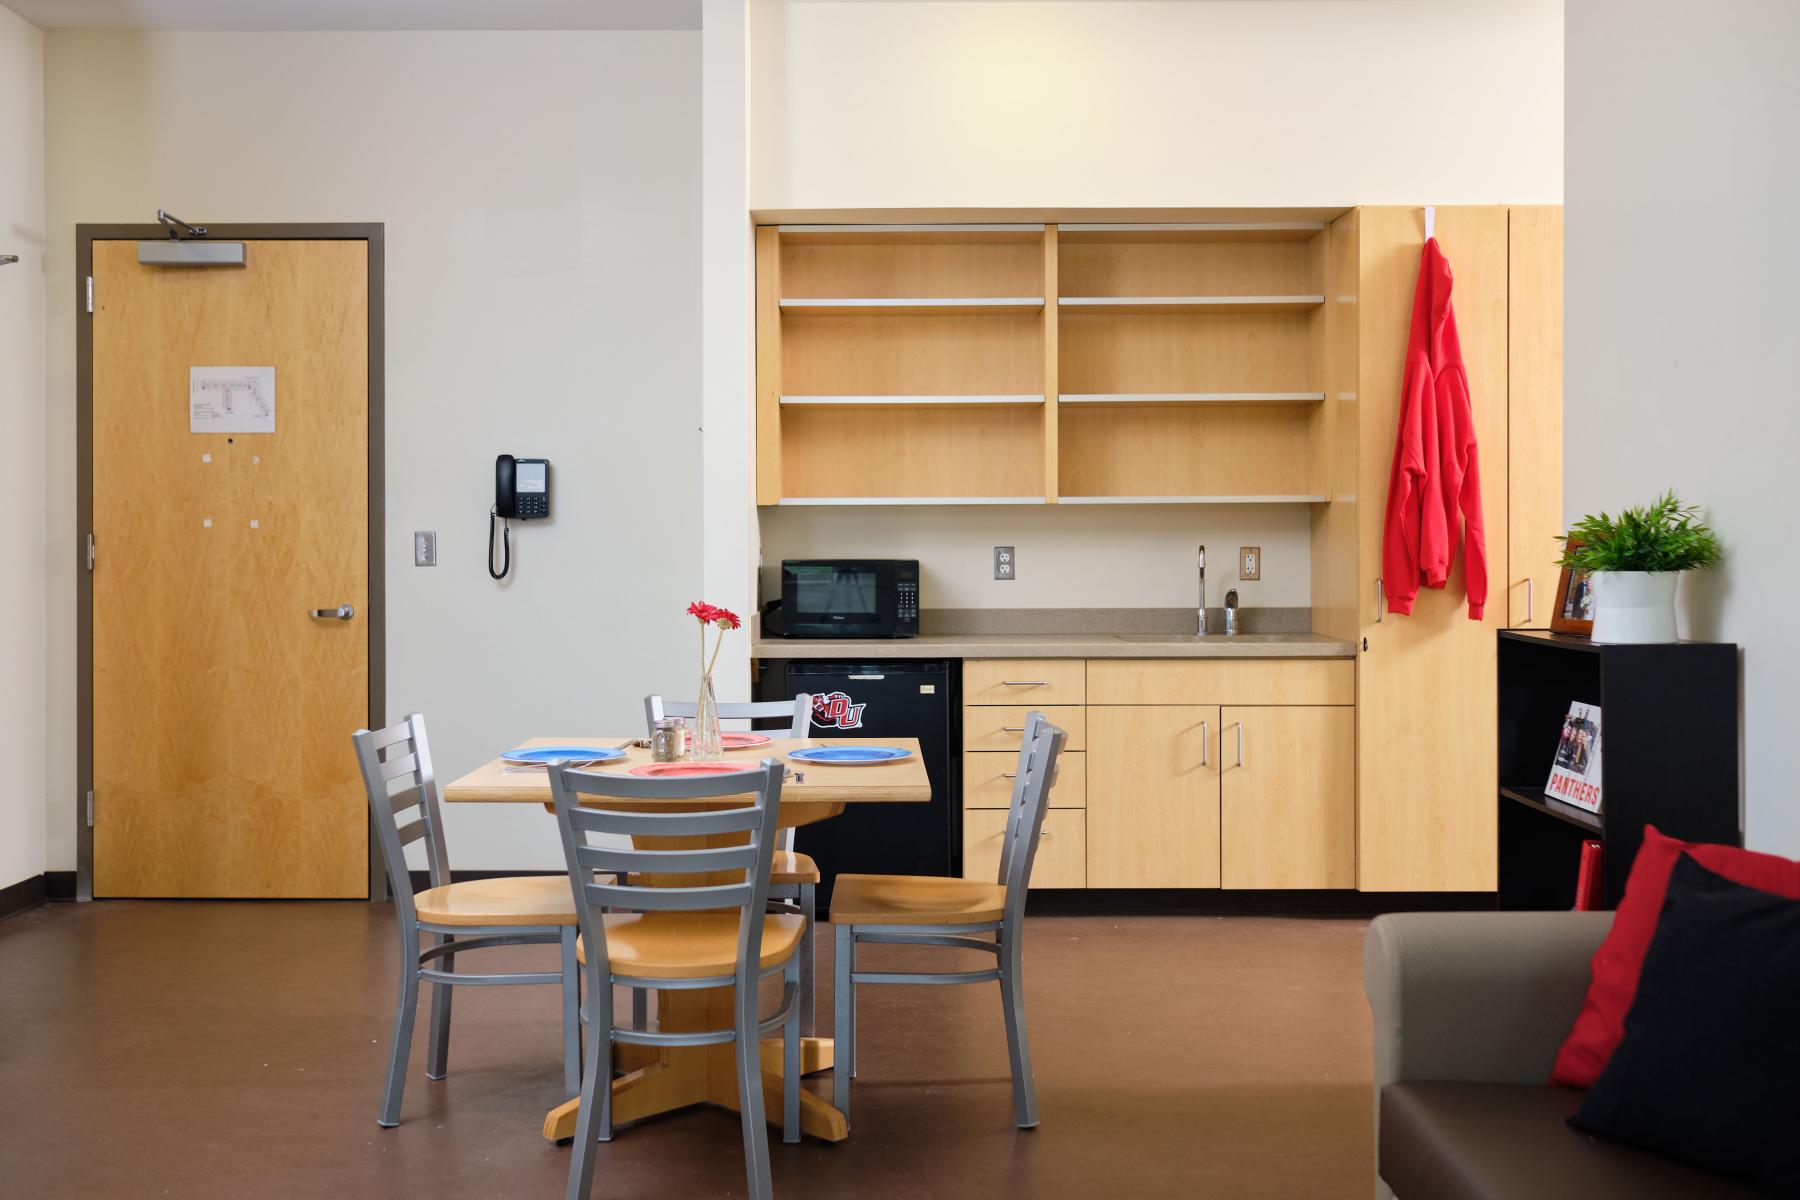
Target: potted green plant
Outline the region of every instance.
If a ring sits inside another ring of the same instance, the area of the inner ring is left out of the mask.
[[[1677,580],[1682,572],[1708,568],[1721,560],[1722,547],[1714,531],[1699,521],[1696,507],[1682,503],[1672,489],[1647,506],[1625,509],[1616,519],[1604,512],[1583,517],[1564,537],[1563,567],[1590,575],[1594,604],[1592,640],[1613,643],[1654,643],[1676,641],[1674,599]]]

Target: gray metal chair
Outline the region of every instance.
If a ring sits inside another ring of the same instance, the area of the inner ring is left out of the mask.
[[[586,979],[586,1045],[581,1099],[567,1189],[568,1200],[587,1200],[591,1191],[596,1141],[612,1140],[612,1048],[615,1043],[668,1047],[733,1043],[750,1195],[755,1200],[772,1197],[760,1058],[761,1037],[780,1028],[784,1042],[784,1141],[800,1141],[799,955],[805,925],[797,915],[766,913],[769,865],[777,824],[783,766],[769,758],[751,770],[698,778],[653,779],[599,774],[553,765],[550,770],[553,796],[581,932],[580,957]],[[734,988],[732,1028],[671,1032],[613,1025],[612,986],[642,989]],[[631,803],[720,799],[753,795],[753,804],[699,811],[629,811],[582,807],[583,795]],[[758,1018],[759,983],[779,971],[784,983],[779,1009],[768,1018]],[[656,877],[708,875],[721,872],[732,882],[654,886]],[[589,841],[595,835],[633,838],[632,848]],[[643,882],[595,883],[596,870]],[[743,844],[718,845],[742,834]]]
[[[770,899],[779,903],[783,911],[795,911],[805,917],[808,932],[802,950],[802,1024],[808,1037],[816,1032],[816,953],[814,932],[816,909],[816,889],[821,877],[816,861],[794,849],[795,829],[790,827],[779,831],[779,838],[771,868]],[[759,731],[777,737],[806,738],[810,733],[812,695],[800,692],[793,700],[719,704],[721,719],[790,719],[786,730],[772,727]],[[698,713],[696,701],[672,701],[655,694],[645,697],[647,726],[653,733],[656,722],[663,717],[692,718]]]
[[[576,913],[566,876],[530,876],[451,883],[440,802],[422,715],[414,712],[397,724],[378,731],[356,730],[353,740],[395,904],[401,952],[398,999],[388,1067],[378,1122],[387,1128],[398,1124],[421,981],[433,984],[427,1076],[439,1080],[446,1074],[453,986],[547,984],[562,986],[563,1064],[567,1092],[580,1088],[579,977],[576,953]],[[494,946],[547,943],[561,946],[561,970],[553,972],[478,974],[455,971],[457,956]],[[405,856],[406,845],[423,840],[431,888],[415,894]],[[432,935],[433,945],[421,946],[422,935]],[[408,821],[401,817],[415,808],[419,812]]]
[[[836,926],[834,1106],[848,1114],[850,1082],[856,1071],[854,988],[859,984],[948,984],[999,982],[1008,1041],[1017,1126],[1030,1129],[1039,1123],[1021,987],[1021,934],[1027,890],[1059,757],[1067,734],[1035,711],[1027,716],[996,883],[936,877],[857,875],[837,876],[828,920]],[[871,972],[855,970],[855,946],[860,943],[926,945],[976,950],[996,955],[997,963],[993,969],[957,972]],[[976,935],[994,933],[992,942]]]

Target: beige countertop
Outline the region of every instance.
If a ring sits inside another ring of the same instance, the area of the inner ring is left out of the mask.
[[[1166,633],[984,633],[938,634],[899,639],[807,639],[753,638],[751,649],[753,659],[825,659],[994,658],[1354,658],[1356,646],[1352,642],[1312,633],[1246,633],[1233,636]]]

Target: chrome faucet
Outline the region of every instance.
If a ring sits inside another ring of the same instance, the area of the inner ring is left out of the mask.
[[[1235,588],[1226,593],[1224,610],[1225,624],[1225,634],[1230,635],[1238,635],[1238,594]]]
[[[1203,636],[1207,633],[1206,622],[1206,589],[1205,585],[1206,565],[1206,552],[1204,544],[1198,546],[1198,582],[1199,586],[1197,620],[1197,634]]]

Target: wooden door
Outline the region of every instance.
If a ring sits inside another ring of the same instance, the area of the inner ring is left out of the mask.
[[[1221,712],[1221,881],[1224,888],[1349,888],[1355,886],[1354,708],[1346,706],[1224,707]]]
[[[1520,628],[1547,628],[1560,576],[1558,535],[1564,531],[1562,507],[1563,355],[1563,214],[1561,206],[1531,206],[1510,209],[1509,262],[1509,487],[1508,624]]]
[[[368,894],[367,814],[348,733],[368,722],[368,253],[364,241],[252,241],[244,269],[141,267],[132,241],[95,241],[92,356],[94,883],[96,896],[359,897]],[[274,432],[190,433],[190,367],[274,367]],[[313,618],[309,609],[352,605],[350,620]]]
[[[1169,706],[1090,706],[1088,711],[1087,887],[1218,887],[1220,880],[1219,707],[1173,705]]]
[[[1489,891],[1496,885],[1496,634],[1505,622],[1509,503],[1508,424],[1508,212],[1503,206],[1438,207],[1435,231],[1454,275],[1453,303],[1469,380],[1478,441],[1489,570],[1489,598],[1482,621],[1469,620],[1461,550],[1445,590],[1421,589],[1412,616],[1397,616],[1378,607],[1383,515],[1396,432],[1409,322],[1423,236],[1421,211],[1415,207],[1370,207],[1360,210],[1360,264],[1357,347],[1358,447],[1357,577],[1360,635],[1367,643],[1358,665],[1358,887],[1370,891]]]

